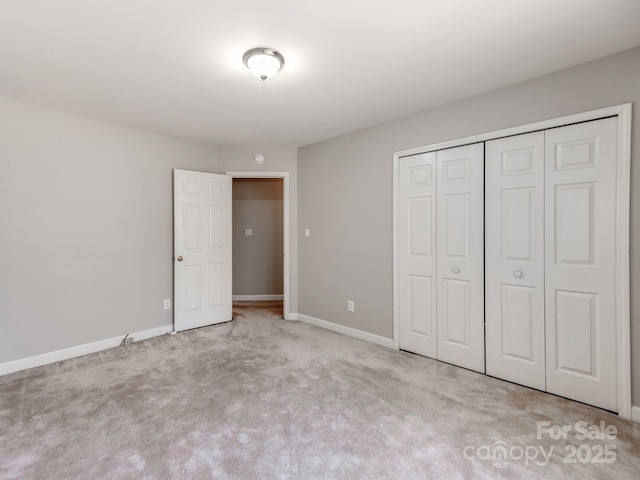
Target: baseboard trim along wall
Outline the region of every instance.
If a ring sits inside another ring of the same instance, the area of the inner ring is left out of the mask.
[[[392,349],[394,348],[393,339],[391,339],[352,328],[303,314],[298,313],[297,318],[299,321],[323,328],[329,330],[366,341]]]
[[[631,417],[632,421],[640,423],[640,406],[632,406]]]
[[[3,375],[69,359],[119,346],[125,335],[120,336],[68,348],[0,364],[0,375]],[[165,334],[173,331],[173,324],[167,325],[129,334],[136,342],[153,337]]]
[[[233,295],[232,297],[233,301],[283,301],[283,294],[277,295],[272,295],[266,294],[268,295]]]

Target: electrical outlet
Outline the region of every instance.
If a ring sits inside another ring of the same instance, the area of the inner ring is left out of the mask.
[[[355,302],[352,300],[348,300],[348,304],[347,308],[349,312],[355,312]]]
[[[164,310],[168,310],[171,309],[171,300],[169,299],[165,299],[164,302]]]
[[[134,342],[134,337],[130,336],[129,336],[124,340],[124,344],[126,345],[130,344]]]

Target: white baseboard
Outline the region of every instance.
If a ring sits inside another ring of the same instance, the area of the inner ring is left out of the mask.
[[[298,319],[298,313],[290,313],[286,315],[285,316],[285,320],[297,321]]]
[[[42,354],[0,364],[0,375],[3,375],[48,364],[57,362],[119,346],[125,335],[115,337]],[[173,324],[137,332],[130,333],[129,335],[134,338],[134,341],[140,341],[149,338],[165,334],[173,330]]]
[[[233,301],[283,301],[283,295],[233,295],[232,298]]]
[[[639,422],[640,424],[640,407],[638,406],[632,406],[631,415],[631,420],[635,422]]]
[[[298,313],[297,318],[299,321],[313,325],[362,340],[366,341],[389,348],[393,349],[393,339],[391,339],[356,329],[306,315]]]

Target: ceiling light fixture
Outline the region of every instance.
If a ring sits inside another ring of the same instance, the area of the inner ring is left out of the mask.
[[[269,48],[259,47],[261,48],[254,48],[246,52],[243,57],[243,62],[252,74],[264,81],[274,76],[281,69],[284,64],[284,57],[278,52]]]

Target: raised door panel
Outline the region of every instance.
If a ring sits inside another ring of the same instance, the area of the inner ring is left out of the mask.
[[[436,196],[435,173],[435,153],[428,153],[400,159],[399,168],[400,178],[398,223],[399,235],[399,345],[401,349],[435,358],[437,357],[435,288],[436,284],[435,238]]]
[[[555,265],[594,265],[595,232],[595,213],[594,204],[596,183],[594,182],[555,185],[555,223],[554,227],[555,233]]]
[[[614,117],[550,130],[546,132],[546,295],[547,391],[610,410],[617,409],[615,268],[617,121]]]
[[[184,204],[184,248],[188,250],[197,250],[200,246],[200,205],[196,204]]]
[[[409,307],[408,312],[409,316],[408,320],[411,333],[425,337],[425,340],[430,340],[432,336],[433,319],[432,314],[432,277],[416,275],[410,275]]]
[[[556,290],[555,341],[556,369],[561,372],[571,375],[575,374],[597,378],[597,366],[601,357],[599,333],[602,321],[598,318],[597,295],[579,292]]]
[[[470,306],[471,302],[470,295],[470,282],[466,280],[459,280],[445,279],[442,284],[442,297],[445,300],[439,306],[441,311],[443,330],[440,335],[442,343],[455,347],[459,347],[467,349],[472,348],[470,336],[471,325],[470,322]]]
[[[200,265],[185,265],[184,270],[184,312],[196,312],[201,310],[202,303],[201,298],[201,269]]]
[[[432,257],[431,231],[432,211],[433,207],[432,196],[416,196],[409,199],[409,222],[408,226],[409,232],[409,254],[412,256],[421,256]]]
[[[485,168],[486,227],[485,231],[486,259],[485,287],[486,291],[486,366],[488,374],[541,390],[545,390],[544,242],[544,132],[536,132],[487,142]]]
[[[512,262],[532,262],[536,256],[533,250],[540,242],[536,241],[536,218],[542,215],[536,211],[536,202],[540,189],[534,186],[529,187],[501,188],[500,212],[496,212],[500,217],[500,228],[499,232],[501,245],[500,252],[501,261]]]
[[[440,252],[442,258],[453,260],[459,259],[464,260],[469,260],[470,242],[470,209],[471,193],[458,193],[456,194],[446,194],[440,195],[438,200],[441,204],[440,213],[440,225],[442,225],[442,230],[441,235],[444,237],[440,246],[444,251]]]
[[[437,306],[438,359],[484,373],[484,261],[483,228],[484,223],[483,171],[484,149],[482,143],[437,152],[437,288]]]
[[[211,309],[223,306],[224,296],[225,279],[224,270],[224,264],[220,263],[214,263],[209,265],[209,271],[208,273],[209,277],[208,281],[209,289],[209,308]]]
[[[209,209],[208,225],[209,249],[218,249],[223,247],[224,219],[224,214],[223,207],[219,205],[210,205]]]
[[[510,360],[534,364],[540,360],[540,355],[536,355],[537,340],[535,336],[536,323],[534,314],[535,310],[535,287],[503,284],[501,301],[502,305],[501,318],[501,356]]]

